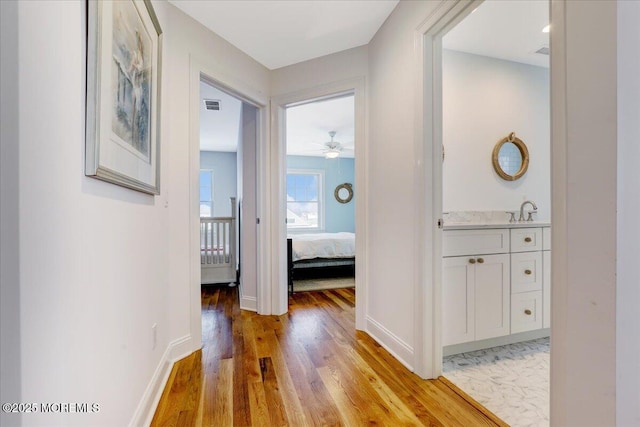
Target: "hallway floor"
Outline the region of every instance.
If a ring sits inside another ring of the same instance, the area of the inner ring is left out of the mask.
[[[423,380],[409,371],[368,335],[355,330],[355,289],[343,289],[295,293],[290,299],[290,313],[280,316],[263,316],[239,309],[237,288],[204,286],[202,290],[203,348],[175,364],[155,413],[152,426],[307,426],[318,425],[337,426],[394,425],[463,426],[506,426],[503,422],[475,402],[466,399],[445,379]]]
[[[527,426],[544,427],[549,426],[549,368],[550,364],[549,337],[540,339],[444,357],[443,375],[465,392],[513,427],[523,427]]]

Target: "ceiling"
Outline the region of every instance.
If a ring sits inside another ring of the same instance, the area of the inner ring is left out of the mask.
[[[287,108],[286,116],[286,133],[287,155],[324,156],[327,142],[331,141],[329,131],[336,131],[333,142],[338,142],[342,148],[340,157],[354,158],[354,95],[315,102]]]
[[[350,0],[332,1],[326,0],[240,1],[168,0],[271,70],[277,68],[368,43],[399,1],[393,0],[354,1]],[[548,56],[535,53],[541,46],[549,46],[548,35],[540,31],[548,24],[549,0],[486,0],[443,38],[443,48],[540,66],[548,67]],[[296,106],[288,110],[287,136],[288,154],[323,155],[323,144],[331,139],[327,133],[333,130],[337,132],[334,139],[346,147],[342,157],[353,157],[353,122],[353,97]],[[221,99],[221,111],[207,111],[201,103],[201,149],[211,151],[237,151],[241,101],[202,82],[201,94],[203,98]]]
[[[510,1],[498,0],[487,0],[448,33],[443,37],[443,48],[544,67],[549,67],[549,56],[534,52],[542,47],[549,47],[549,34],[541,31],[549,22],[549,0],[514,0]]]
[[[200,149],[204,151],[214,151],[233,152],[237,151],[240,123],[240,118],[242,102],[236,98],[221,91],[204,82],[200,81],[200,92],[201,100],[207,99],[216,100],[220,100],[220,111],[215,111],[207,110],[204,105],[204,101],[200,103]]]
[[[287,130],[287,155],[323,156],[326,148],[325,143],[331,140],[328,131],[336,131],[334,141],[339,142],[342,148],[341,157],[354,157],[354,96],[344,96],[315,102],[289,107],[286,114]],[[221,91],[205,82],[200,82],[201,100],[220,100],[220,110],[214,111],[205,109],[204,102],[200,102],[200,150],[207,151],[236,152],[238,144],[242,101]]]
[[[297,0],[277,0],[253,1],[221,0],[212,1],[194,0],[168,0],[173,4],[198,21],[271,70],[340,51],[368,44],[371,39],[398,3],[398,0],[343,0],[339,1]]]

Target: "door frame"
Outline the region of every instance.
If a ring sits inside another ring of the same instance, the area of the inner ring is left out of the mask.
[[[441,2],[432,13],[415,31],[415,48],[416,62],[415,79],[416,95],[415,99],[414,148],[416,154],[414,196],[416,202],[414,221],[417,238],[414,242],[416,257],[414,276],[414,326],[414,372],[422,378],[436,378],[442,374],[442,231],[438,224],[442,217],[442,158],[443,154],[442,121],[443,114],[442,101],[442,37],[481,4],[484,0],[455,0]]]
[[[204,81],[248,104],[256,107],[257,137],[256,149],[257,169],[257,193],[256,198],[258,218],[268,218],[268,206],[265,195],[269,185],[269,177],[267,173],[266,161],[269,157],[268,134],[268,98],[260,91],[230,76],[226,75],[206,61],[190,56],[189,109],[189,251],[189,301],[190,311],[189,315],[191,352],[202,347],[201,292],[201,279],[199,246],[200,238],[199,196],[200,120],[200,82]],[[257,294],[258,312],[260,308],[262,282],[267,282],[269,265],[264,243],[268,241],[267,229],[257,226],[257,249],[258,253],[257,278]]]
[[[367,182],[367,154],[366,147],[365,78],[354,78],[274,97],[271,101],[271,116],[272,124],[271,133],[273,150],[270,164],[272,188],[271,223],[272,230],[271,253],[271,286],[263,292],[271,292],[272,314],[285,314],[288,310],[287,278],[286,225],[285,221],[286,215],[286,107],[294,104],[328,99],[348,93],[354,94],[354,104],[355,188],[358,194],[355,198],[356,233],[356,329],[365,330],[367,291],[367,208],[368,193]]]

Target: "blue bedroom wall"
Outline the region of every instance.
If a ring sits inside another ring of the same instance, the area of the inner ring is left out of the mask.
[[[231,216],[231,210],[229,198],[237,196],[237,157],[235,152],[222,152],[200,151],[200,169],[206,169],[213,170],[213,197],[214,205],[213,216],[219,217],[222,216]]]
[[[287,156],[287,169],[312,169],[325,171],[324,195],[325,205],[325,231],[330,232],[355,232],[355,199],[357,196],[357,189],[353,186],[354,197],[349,203],[343,204],[338,202],[334,196],[334,191],[337,186],[344,183],[350,183],[354,186],[354,158],[348,158],[326,159],[324,157],[302,156]]]

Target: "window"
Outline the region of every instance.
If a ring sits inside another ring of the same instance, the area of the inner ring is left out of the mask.
[[[289,230],[302,229],[322,229],[324,225],[323,220],[323,194],[322,190],[324,182],[324,175],[323,171],[302,170],[288,170],[286,184],[287,192],[287,227]]]
[[[213,170],[200,170],[200,175],[199,179],[200,183],[200,217],[213,217]]]

